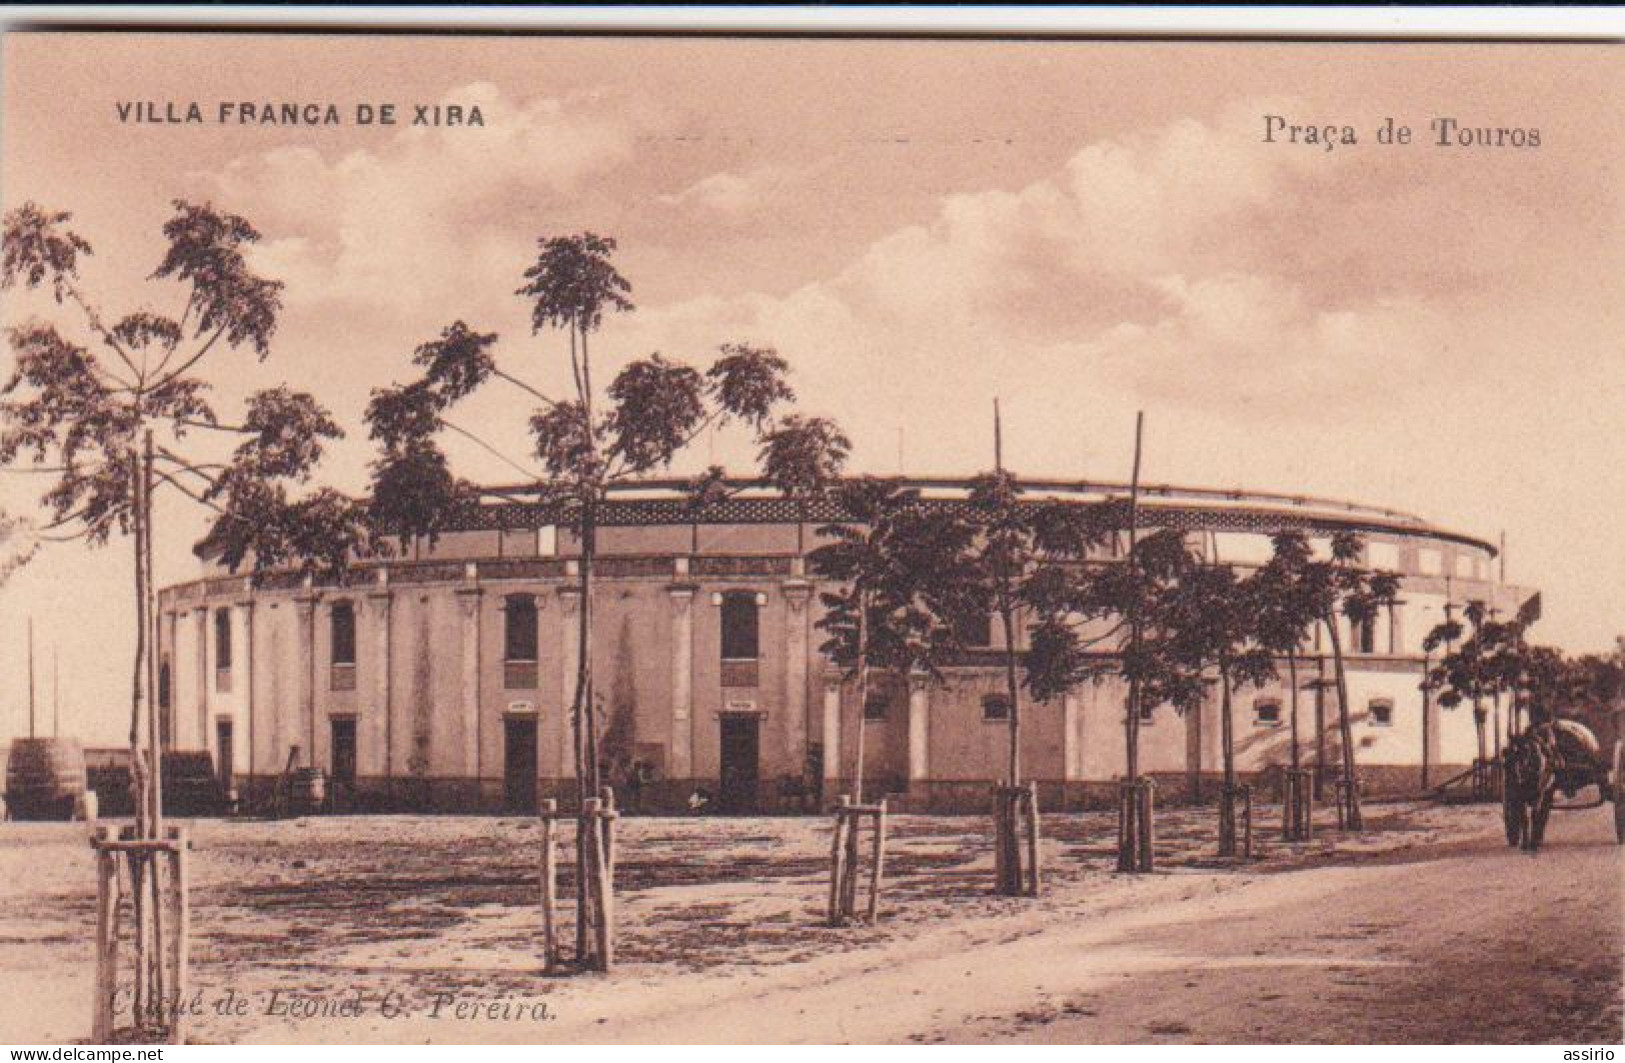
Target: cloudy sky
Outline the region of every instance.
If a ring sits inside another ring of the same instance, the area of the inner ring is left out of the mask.
[[[616,237],[639,310],[608,324],[599,348],[611,362],[652,352],[703,363],[725,341],[774,345],[794,363],[802,405],[842,421],[867,472],[969,473],[990,464],[990,397],[1003,398],[1008,464],[1031,475],[1125,478],[1135,409],[1147,412],[1150,481],[1330,494],[1393,507],[1509,545],[1509,579],[1545,589],[1544,637],[1575,649],[1603,649],[1625,628],[1625,554],[1618,527],[1625,490],[1625,246],[1621,226],[1625,78],[1618,47],[1185,44],[12,35],[5,46],[2,201],[69,209],[98,252],[86,278],[115,311],[175,309],[175,291],[139,280],[156,264],[170,199],[206,199],[249,218],[265,233],[256,264],[287,283],[285,312],[268,362],[227,355],[214,364],[222,410],[246,389],[287,381],[318,392],[346,423],[356,423],[370,387],[407,377],[410,351],[455,318],[500,334],[499,360],[546,389],[567,376],[556,340],[532,336],[516,287],[540,236],[588,229]],[[126,551],[56,547],[0,591],[0,670],[20,674],[22,617],[34,613],[43,663],[60,646],[65,727],[112,739],[104,719],[127,674]],[[221,102],[335,104],[345,123],[317,128],[217,121]],[[1539,132],[1539,148],[1435,147],[1434,119]],[[464,416],[521,457],[525,407],[495,393]],[[168,507],[159,574],[184,579],[202,515]],[[1303,126],[1353,126],[1356,147],[1263,142],[1266,114]],[[119,103],[199,104],[203,124],[120,123]],[[480,106],[483,128],[410,127],[412,104]],[[360,432],[330,456],[330,479],[358,488],[370,455]],[[0,506],[26,512],[40,478],[0,474]],[[23,692],[9,680],[0,691],[0,733],[26,728]],[[724,436],[698,446],[694,463],[748,461],[742,441]],[[509,480],[513,470],[476,450],[457,455],[465,476]],[[404,124],[356,126],[356,105],[389,102]],[[1374,133],[1386,117],[1414,129],[1411,145],[1378,145]],[[58,311],[7,292],[7,320]]]

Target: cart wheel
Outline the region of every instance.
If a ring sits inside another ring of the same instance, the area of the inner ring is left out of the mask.
[[[1625,738],[1616,741],[1610,783],[1617,843],[1625,845],[1625,792],[1625,752]]]
[[[1517,800],[1512,788],[1503,786],[1502,798],[1503,815],[1507,844],[1511,847],[1517,848],[1523,840],[1524,817],[1521,801]]]

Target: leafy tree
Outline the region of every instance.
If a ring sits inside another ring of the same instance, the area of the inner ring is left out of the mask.
[[[1223,769],[1220,824],[1220,856],[1234,855],[1236,847],[1235,801],[1236,793],[1233,692],[1243,686],[1263,686],[1276,677],[1272,654],[1257,641],[1255,622],[1261,589],[1256,575],[1243,581],[1231,566],[1206,562],[1187,552],[1185,563],[1162,608],[1163,622],[1171,634],[1173,662],[1201,680],[1210,669],[1217,673],[1221,704],[1221,750]],[[1177,706],[1186,711],[1201,712],[1203,698]]]
[[[825,611],[815,625],[828,635],[820,649],[854,681],[857,713],[853,800],[862,802],[865,764],[863,714],[874,669],[906,676],[922,671],[935,676],[945,654],[955,645],[953,619],[961,613],[970,585],[970,528],[944,509],[922,505],[918,491],[890,480],[865,477],[840,484],[831,494],[844,519],[818,528],[818,536],[826,541],[807,556],[811,572],[837,585],[819,595]],[[838,749],[825,754],[839,758]]]
[[[764,451],[783,455],[782,466],[811,476],[844,460],[844,440],[828,422],[778,420],[777,411],[794,398],[785,361],[772,349],[731,344],[703,371],[655,353],[623,363],[601,391],[595,387],[593,341],[608,314],[632,312],[631,285],[612,264],[616,241],[590,233],[540,238],[537,255],[516,293],[531,305],[532,334],[564,334],[571,390],[561,399],[549,396],[497,362],[497,337],[457,320],[413,354],[420,374],[408,383],[375,390],[365,416],[380,453],[372,468],[374,518],[405,543],[419,537],[433,541],[482,491],[455,476],[440,442],[443,431],[462,435],[518,469],[577,541],[578,662],[570,708],[578,801],[584,802],[600,791],[600,744],[593,640],[598,532],[602,511],[613,489],[668,467],[699,436],[713,426],[736,421],[749,428]],[[477,433],[448,418],[457,405],[495,379],[515,388],[533,405],[527,425],[533,452],[526,462],[507,457]],[[607,883],[589,883],[577,893],[578,956],[587,961],[584,932],[607,893]],[[696,484],[698,495],[726,487],[721,470],[714,470]],[[578,821],[577,854],[589,854],[590,829],[585,818]],[[805,487],[780,483],[787,492]]]
[[[1327,632],[1333,655],[1334,679],[1338,695],[1338,713],[1342,774],[1345,781],[1343,820],[1349,830],[1364,829],[1356,780],[1351,707],[1348,691],[1345,659],[1337,617],[1339,611],[1357,626],[1373,623],[1377,615],[1397,602],[1400,578],[1393,573],[1368,571],[1360,563],[1365,541],[1357,534],[1340,530],[1331,537],[1331,561],[1314,563],[1328,565],[1329,599],[1323,602],[1322,622]]]
[[[351,557],[371,547],[358,508],[335,492],[308,487],[326,444],[342,433],[311,395],[277,387],[248,396],[240,424],[222,422],[210,401],[204,361],[215,351],[267,357],[281,307],[281,283],[256,274],[245,255],[260,235],[245,219],[206,205],[177,201],[162,231],[168,250],[149,278],[179,287],[178,313],[167,316],[142,309],[113,319],[81,284],[78,266],[94,252],[89,241],[69,227],[73,216],[29,202],[5,213],[0,241],[0,287],[43,291],[73,319],[29,319],[6,332],[16,365],[0,389],[0,463],[53,477],[40,500],[50,515],[39,540],[104,545],[115,535],[129,535],[133,548],[136,627],[132,667],[129,742],[137,835],[151,840],[162,835],[162,790],[156,654],[157,616],[153,572],[156,491],[169,489],[214,511],[209,539],[232,569],[248,563],[255,577],[289,563],[342,578]],[[161,903],[157,874],[140,880],[146,903],[138,903],[136,1000],[147,1013],[136,1016],[138,1023],[163,1023],[159,950],[140,943],[158,940],[152,924]],[[193,438],[204,433],[239,437],[240,443],[223,461],[203,456]]]
[[[1287,529],[1272,535],[1272,556],[1253,578],[1256,637],[1260,645],[1277,655],[1286,657],[1289,671],[1290,767],[1295,771],[1301,769],[1299,660],[1305,643],[1324,611],[1323,603],[1330,598],[1329,567],[1314,563],[1307,535],[1297,529]]]
[[[481,436],[447,417],[458,404],[494,379],[513,386],[536,405],[528,421],[534,464],[503,458],[523,473],[579,541],[578,667],[571,706],[578,796],[584,800],[598,791],[599,740],[594,695],[593,616],[597,535],[601,511],[612,489],[669,466],[704,430],[732,420],[752,428],[762,448],[800,456],[799,472],[838,466],[837,431],[826,421],[776,420],[776,410],[795,396],[787,381],[788,364],[772,349],[729,344],[704,372],[655,353],[623,364],[601,393],[595,389],[592,342],[607,314],[632,312],[631,285],[613,266],[614,240],[591,233],[541,238],[537,257],[516,293],[531,304],[532,334],[564,333],[572,392],[556,400],[499,365],[494,352],[499,338],[456,320],[413,354],[420,376],[406,384],[375,390],[365,416],[381,452],[373,467],[373,517],[405,542],[417,537],[434,540],[481,491],[453,475],[438,438],[447,430],[494,450]]]
[[[966,511],[975,545],[970,584],[953,599],[965,608],[964,620],[979,620],[991,613],[999,619],[1003,645],[1002,659],[1009,705],[1006,780],[1011,787],[1021,783],[1020,754],[1021,701],[1019,615],[1026,606],[1030,582],[1036,589],[1055,580],[1068,581],[1068,566],[1074,567],[1111,536],[1106,507],[1025,500],[1018,476],[1001,468],[971,481]]]
[[[104,544],[117,533],[132,536],[138,626],[132,684],[130,743],[139,754],[142,714],[147,716],[152,770],[156,770],[156,723],[149,708],[156,670],[152,642],[156,624],[152,581],[153,501],[155,490],[172,490],[209,508],[215,514],[209,538],[230,568],[248,564],[256,578],[273,567],[294,564],[312,572],[342,576],[351,557],[370,548],[358,508],[333,491],[306,489],[327,443],[343,433],[311,395],[279,387],[249,395],[240,424],[221,421],[208,397],[209,383],[199,374],[212,351],[267,356],[281,306],[282,283],[255,274],[245,254],[261,236],[245,219],[205,205],[174,201],[172,217],[162,226],[167,252],[150,278],[180,286],[179,313],[170,317],[144,310],[111,319],[81,285],[78,265],[93,252],[90,242],[69,227],[73,216],[27,203],[5,214],[0,287],[45,290],[57,306],[76,310],[77,322],[31,319],[8,330],[16,368],[0,389],[0,465],[15,465],[56,477],[40,499],[52,518],[41,529],[41,541]],[[161,815],[159,790],[142,756],[132,757],[141,828],[155,831]],[[238,437],[239,445],[222,461],[206,460],[189,446],[198,432]]]
[[[1431,651],[1444,647],[1446,651],[1440,658],[1425,681],[1430,689],[1438,692],[1440,705],[1454,707],[1465,702],[1472,704],[1478,748],[1478,760],[1488,760],[1489,752],[1486,731],[1487,712],[1484,702],[1507,688],[1518,665],[1507,643],[1511,633],[1507,626],[1490,618],[1484,602],[1473,600],[1464,609],[1466,626],[1452,616],[1436,626],[1424,639],[1424,648]]]
[[[1130,709],[1125,718],[1125,779],[1138,779],[1137,738],[1141,707],[1165,704],[1183,706],[1200,702],[1204,690],[1201,680],[1182,668],[1178,656],[1178,636],[1172,604],[1180,579],[1193,560],[1182,532],[1163,528],[1139,539],[1120,563],[1051,565],[1034,574],[1024,589],[1024,600],[1035,616],[1023,682],[1035,698],[1042,701],[1060,697],[1086,683],[1118,675],[1130,688]],[[1113,505],[1098,518],[1115,525],[1120,511]],[[1131,615],[1138,621],[1138,639],[1127,638]]]

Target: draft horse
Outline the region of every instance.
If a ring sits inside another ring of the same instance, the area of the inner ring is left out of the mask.
[[[1625,804],[1621,791],[1625,786],[1625,737],[1615,743],[1611,758],[1605,757],[1593,732],[1575,721],[1558,719],[1540,723],[1511,738],[1503,756],[1503,808],[1507,843],[1534,854],[1542,844],[1547,821],[1552,811],[1576,811],[1613,803],[1616,840],[1625,845]],[[1583,804],[1556,804],[1558,791],[1569,801],[1582,789],[1593,784],[1598,790],[1597,800]]]

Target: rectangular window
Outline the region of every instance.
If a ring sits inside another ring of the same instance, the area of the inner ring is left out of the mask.
[[[1371,654],[1376,652],[1376,626],[1375,617],[1367,617],[1358,621],[1351,621],[1354,646],[1356,652],[1364,654]]]
[[[504,598],[504,685],[506,689],[535,689],[538,685],[538,612],[534,596],[529,594],[514,594]]]
[[[757,660],[759,656],[759,606],[754,592],[729,592],[723,596],[721,604],[721,656],[723,660]]]
[[[1271,700],[1259,700],[1254,703],[1255,725],[1259,727],[1278,727],[1281,723],[1281,705],[1279,701]]]
[[[1440,575],[1442,570],[1442,559],[1440,551],[1435,548],[1422,547],[1417,550],[1417,564],[1419,573],[1425,575]]]
[[[330,612],[330,678],[329,689],[335,691],[353,691],[356,687],[356,654],[355,615],[352,603],[345,601],[333,603]]]
[[[1154,714],[1155,706],[1142,703],[1139,708],[1139,713],[1140,721],[1142,726],[1154,724],[1155,720]]]
[[[233,654],[230,610],[224,607],[216,610],[214,616],[216,648],[216,669],[221,670],[231,670]]]
[[[881,721],[886,720],[890,701],[889,695],[872,693],[867,696],[864,706],[863,716],[866,721]]]
[[[232,632],[230,610],[227,606],[216,609],[214,616],[214,628],[216,659],[215,670],[216,690],[220,692],[231,692],[231,674],[233,659]]]
[[[760,604],[756,592],[734,591],[720,595],[720,653],[721,682],[724,687],[750,688],[759,684],[759,620]]]
[[[989,721],[1006,721],[1010,719],[1011,703],[1007,696],[998,694],[984,696],[981,701],[983,719]]]
[[[1393,723],[1393,705],[1391,701],[1386,699],[1375,699],[1368,704],[1370,724],[1375,727],[1390,727]]]
[[[356,661],[356,628],[354,607],[350,602],[343,601],[332,604],[330,618],[331,642],[331,664],[336,665],[354,665]]]

